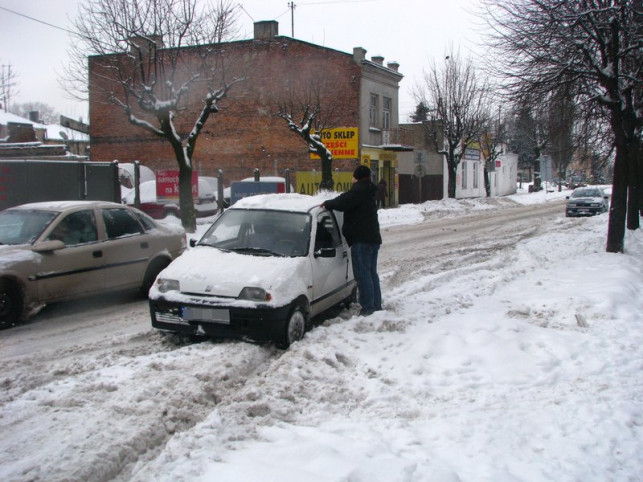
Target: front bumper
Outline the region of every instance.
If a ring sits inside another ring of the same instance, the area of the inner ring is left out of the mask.
[[[187,308],[201,309],[203,305],[176,303],[161,298],[149,301],[151,319],[153,327],[160,330],[188,334],[227,338],[249,339],[260,342],[273,341],[280,338],[285,329],[290,306],[245,308],[235,307],[217,306],[218,312],[226,312],[228,316],[224,321],[212,319],[189,319],[182,317]]]
[[[601,206],[574,206],[570,207],[566,207],[566,214],[568,217],[583,216],[591,216],[600,214],[604,212],[604,208]]]

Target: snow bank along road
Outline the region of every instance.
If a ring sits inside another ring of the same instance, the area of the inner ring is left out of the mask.
[[[388,374],[365,366],[352,353],[372,353],[374,340],[403,333],[409,321],[404,309],[407,300],[447,283],[450,287],[427,312],[436,317],[467,302],[455,287],[459,277],[482,276],[491,269],[501,270],[512,262],[511,247],[525,238],[568,229],[583,220],[562,221],[564,201],[536,205],[503,207],[449,218],[434,212],[421,224],[384,228],[380,267],[386,311],[367,319],[355,316],[356,308],[327,317],[300,342],[284,353],[271,347],[233,341],[195,341],[152,331],[146,302],[126,293],[47,307],[24,325],[0,332],[0,478],[5,481],[40,480],[169,480],[200,475],[200,464],[180,464],[181,459],[195,457],[204,450],[217,454],[257,437],[257,429],[284,421],[313,427],[332,416],[371,419],[381,414],[412,419],[421,409],[421,397],[413,402],[413,387],[402,404]],[[354,383],[366,373],[381,398],[363,393],[364,382]],[[180,473],[167,473],[173,463]]]

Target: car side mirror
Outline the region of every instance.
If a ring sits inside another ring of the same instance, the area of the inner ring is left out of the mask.
[[[189,242],[190,247],[195,247],[197,244],[198,240],[194,239],[190,239]]]
[[[34,252],[50,252],[58,250],[65,248],[64,242],[60,240],[48,240],[35,244],[32,248]]]
[[[314,257],[317,258],[319,257],[324,258],[331,258],[336,257],[336,248],[322,248],[314,252]]]

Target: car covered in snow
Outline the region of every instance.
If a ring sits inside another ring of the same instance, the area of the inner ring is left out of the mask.
[[[273,342],[282,349],[303,337],[313,317],[335,306],[355,299],[356,287],[351,266],[350,251],[341,233],[341,213],[331,212],[319,206],[324,199],[298,194],[268,194],[244,198],[225,211],[213,224],[197,243],[160,273],[149,294],[152,326],[161,330],[190,334]]]
[[[609,208],[609,195],[601,187],[595,186],[578,187],[572,192],[571,196],[566,196],[567,201],[566,208],[566,217],[591,216],[607,212]]]
[[[116,203],[97,201],[53,201],[26,204],[0,211],[0,327],[5,328],[14,324],[45,303],[122,289],[139,288],[145,296],[160,271],[186,249],[185,232],[180,225],[160,224],[138,210]]]

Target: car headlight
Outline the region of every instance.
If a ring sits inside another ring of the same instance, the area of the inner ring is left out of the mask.
[[[161,293],[165,293],[171,291],[180,291],[180,285],[178,280],[162,278],[157,278],[157,288]]]
[[[271,301],[271,294],[267,292],[262,288],[254,287],[246,287],[241,290],[239,295],[239,299],[244,300],[263,302]]]

